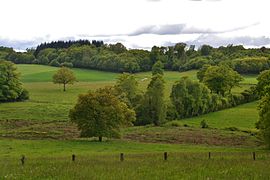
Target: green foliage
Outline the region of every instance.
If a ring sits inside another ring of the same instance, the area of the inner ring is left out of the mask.
[[[211,65],[206,65],[208,64],[204,65],[203,65],[201,69],[200,67],[200,69],[197,73],[197,78],[201,83],[203,81],[205,74],[207,70],[210,66]]]
[[[103,41],[94,41],[91,43],[87,40],[80,40],[78,41],[70,41],[66,42],[62,41],[40,44],[36,49],[31,49],[24,53],[16,52],[13,49],[1,47],[0,52],[0,59],[6,59],[15,63],[34,64],[40,64],[49,65],[53,64],[57,65],[56,61],[69,67],[73,66],[77,68],[83,68],[94,69],[117,72],[127,72],[132,73],[144,71],[150,71],[152,67],[157,61],[161,61],[167,70],[182,71],[201,68],[205,64],[217,65],[221,64],[229,66],[240,73],[257,73],[270,68],[270,49],[264,47],[260,49],[246,49],[242,46],[237,46],[229,45],[225,47],[214,48],[208,45],[204,45],[197,50],[193,44],[188,48],[185,43],[176,43],[174,46],[162,47],[153,46],[151,51],[134,49],[127,49],[122,43],[110,44],[103,44]]]
[[[208,128],[209,127],[205,120],[206,119],[203,119],[200,124],[201,128]]]
[[[200,49],[201,54],[202,56],[206,56],[210,55],[212,48],[210,45],[203,45]]]
[[[164,93],[165,87],[165,83],[162,75],[158,74],[157,74],[153,76],[152,77],[151,81],[149,84],[147,88],[147,90],[144,96],[140,106],[138,108],[138,112],[137,116],[138,116],[136,123],[138,125],[142,125],[154,123],[156,126],[161,124],[165,122],[166,116],[166,107],[164,97],[165,99],[165,91]]]
[[[259,120],[256,125],[256,126],[260,131],[265,141],[268,145],[270,148],[270,78],[270,70],[266,71],[264,71],[259,75],[257,79],[258,81],[257,87],[256,87],[258,94],[263,98],[261,98],[259,106],[258,105],[260,119]]]
[[[245,57],[243,58],[231,60],[233,61],[231,63],[234,70],[240,73],[246,73],[257,74],[265,70],[269,69],[270,65],[270,61],[268,57]]]
[[[0,61],[0,102],[13,101],[18,101],[25,100],[29,98],[29,96],[28,92],[24,89],[23,90],[22,84],[19,78],[20,77],[18,71],[17,73],[17,69],[13,63],[6,61]]]
[[[181,71],[185,71],[193,69],[200,69],[204,66],[208,64],[214,64],[210,58],[206,57],[197,57],[192,59],[191,59],[181,67],[180,68]]]
[[[60,66],[63,67],[72,68],[73,66],[74,65],[70,62],[63,62],[65,63],[61,63]]]
[[[262,98],[258,107],[259,109],[259,116],[260,116],[259,120],[256,124],[256,127],[260,130],[261,134],[265,141],[268,146],[270,147],[270,95],[268,94]]]
[[[66,85],[68,84],[72,84],[76,81],[76,77],[75,77],[73,72],[69,69],[65,67],[63,67],[59,69],[53,76],[53,82],[56,84],[63,84],[63,91],[66,91]]]
[[[120,127],[131,125],[131,124],[135,119],[135,113],[133,110],[129,109],[127,105],[119,100],[113,93],[112,88],[105,88],[103,89],[99,89],[94,93],[90,92],[84,95],[80,95],[77,103],[74,108],[70,110],[69,116],[72,122],[77,123],[78,127],[81,132],[81,137],[99,137],[100,142],[103,137],[119,137]]]
[[[203,76],[203,81],[208,87],[211,91],[221,95],[224,96],[226,92],[229,92],[230,93],[232,88],[236,86],[239,86],[239,83],[243,80],[242,76],[235,71],[230,68],[226,66],[212,66],[208,67]]]
[[[162,62],[160,61],[158,61],[153,65],[152,70],[152,74],[153,76],[158,74],[163,75],[164,73],[164,69],[163,71],[164,67],[164,66]]]
[[[126,47],[122,44],[121,43],[117,43],[115,44],[111,44],[109,45],[109,49],[117,54],[119,54],[123,53],[127,51]]]
[[[265,88],[270,85],[270,70],[266,70],[266,71],[261,72],[257,79],[258,81],[256,88],[257,91],[260,96],[265,96],[263,95],[269,94],[269,90]]]
[[[183,77],[173,85],[172,90],[170,97],[173,105],[175,106],[176,110],[178,113],[178,118],[183,118],[187,117],[196,116],[208,112],[210,108],[209,107],[211,103],[211,95],[209,90],[204,84],[194,81],[193,81],[186,77]]]
[[[60,67],[60,63],[56,60],[58,59],[56,59],[52,60],[49,64],[50,66],[59,67]]]
[[[34,55],[29,52],[21,53],[23,52],[15,52],[11,51],[10,53],[6,55],[6,59],[11,61],[17,64],[29,64],[33,63],[33,62],[35,59]]]
[[[137,105],[140,98],[138,83],[138,82],[135,77],[136,76],[127,73],[123,73],[118,77],[115,87],[114,85],[117,94],[119,98],[123,100],[129,107],[135,108]]]
[[[37,63],[39,64],[48,65],[49,64],[49,60],[47,56],[43,55],[39,56],[37,59]]]

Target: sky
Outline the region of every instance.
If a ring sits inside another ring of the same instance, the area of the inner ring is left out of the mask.
[[[48,42],[58,40],[75,40],[79,39],[102,40],[106,43],[113,43],[120,42],[129,48],[150,49],[153,45],[162,46],[169,46],[179,42],[183,42],[189,45],[193,44],[199,47],[204,44],[208,44],[215,47],[231,44],[237,45],[240,44],[248,48],[259,47],[263,46],[270,47],[270,21],[269,0],[5,0],[1,1],[0,10],[1,23],[0,28],[0,46],[12,47],[18,50],[23,50],[34,47],[43,42]]]

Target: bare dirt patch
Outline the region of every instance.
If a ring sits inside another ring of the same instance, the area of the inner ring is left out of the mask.
[[[207,145],[228,146],[256,146],[260,144],[259,140],[255,137],[247,133],[227,131],[215,129],[205,129],[195,128],[173,127],[155,127],[151,128],[145,128],[142,132],[142,129],[137,129],[137,130],[125,133],[124,139],[129,140],[141,142],[152,143],[160,143],[181,144],[203,144]]]

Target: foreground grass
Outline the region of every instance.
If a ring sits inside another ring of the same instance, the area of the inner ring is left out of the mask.
[[[83,156],[78,156],[79,159],[73,162],[68,158],[51,157],[35,158],[30,159],[23,167],[13,159],[5,160],[5,163],[0,163],[1,168],[0,175],[0,179],[86,179],[268,179],[270,175],[269,167],[270,163],[269,156],[265,155],[261,155],[261,157],[254,162],[248,154],[244,155],[234,154],[230,157],[218,157],[209,160],[206,158],[206,154],[189,154],[172,154],[167,161],[164,161],[161,154],[143,154],[127,156],[125,162],[119,162],[118,155],[94,156],[95,157]]]
[[[232,148],[201,146],[158,144],[149,144],[119,141],[110,141],[101,143],[97,142],[82,140],[67,141],[27,140],[20,140],[2,139],[0,142],[1,147],[0,151],[1,157],[0,165],[1,169],[0,174],[0,179],[97,179],[194,179],[267,179],[270,175],[269,167],[270,163],[270,157],[267,152],[262,149],[240,148]],[[21,166],[20,157],[23,153],[26,157],[25,165]],[[119,161],[119,153],[125,153],[125,158],[124,162]],[[255,162],[252,158],[251,151],[257,151],[257,158]],[[163,152],[168,152],[168,161],[163,161]],[[71,162],[71,154],[76,154],[76,158],[75,162]],[[211,159],[208,159],[208,152],[211,152]]]

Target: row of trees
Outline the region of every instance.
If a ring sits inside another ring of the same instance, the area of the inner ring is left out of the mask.
[[[164,65],[164,68],[168,70],[183,71],[202,68],[204,64],[214,65],[225,64],[240,73],[257,73],[270,68],[270,49],[263,47],[259,49],[246,49],[242,46],[237,46],[229,45],[225,47],[214,48],[208,45],[203,45],[197,49],[194,45],[188,46],[184,43],[178,43],[173,46],[165,47],[161,47],[153,46],[151,51],[132,49],[128,50],[122,43],[110,44],[104,44],[103,41],[96,41],[80,40],[78,41],[60,41],[40,44],[36,49],[30,49],[24,53],[16,52],[7,48],[0,48],[0,57],[14,62],[15,63],[31,63],[55,66],[64,66],[65,64],[71,67],[98,69],[107,71],[126,72],[135,73],[133,72],[150,71],[152,67],[157,61],[161,61]]]

